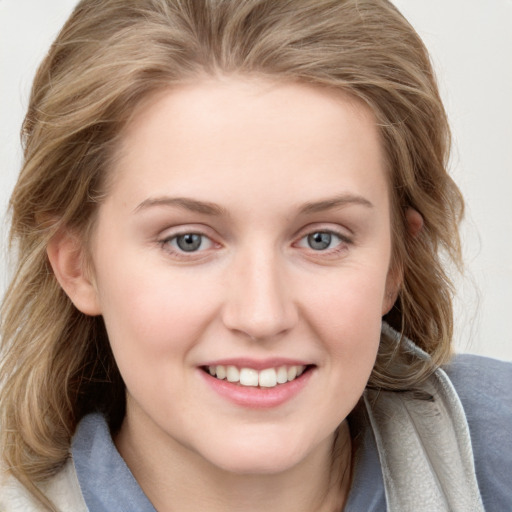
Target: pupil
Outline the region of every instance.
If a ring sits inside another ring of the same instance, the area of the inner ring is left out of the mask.
[[[332,237],[330,233],[319,232],[308,235],[308,243],[311,248],[317,250],[324,250],[329,247]]]
[[[196,250],[201,246],[202,239],[201,235],[195,234],[186,234],[177,237],[176,243],[180,249],[186,252],[191,252]]]

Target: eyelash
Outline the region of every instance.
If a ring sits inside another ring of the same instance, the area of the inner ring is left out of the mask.
[[[206,234],[192,230],[176,233],[166,237],[158,242],[163,249],[174,257],[190,260],[192,258],[204,257],[203,253],[217,244]],[[318,229],[309,231],[300,237],[293,245],[296,247],[304,247],[311,251],[313,254],[334,255],[346,249],[348,245],[353,244],[353,240],[340,232],[330,229]],[[330,235],[329,246],[332,241],[332,237],[338,238],[338,242],[335,246],[316,250],[311,247],[306,247],[300,244],[304,241],[309,242],[308,238],[316,235]],[[201,237],[201,241],[197,250],[187,251],[177,246],[179,238],[187,236],[196,236]],[[200,249],[206,241],[209,242],[208,247]]]
[[[164,250],[172,255],[172,256],[185,259],[189,259],[194,257],[198,258],[198,253],[202,253],[216,244],[210,237],[203,233],[195,231],[187,231],[185,232],[175,233],[159,241],[159,243]],[[202,237],[198,249],[200,249],[204,245],[205,241],[209,242],[207,249],[187,251],[177,246],[179,238],[193,236]]]
[[[323,249],[318,249],[316,250],[309,246],[310,247],[306,247],[311,250],[313,253],[334,255],[346,249],[348,244],[349,246],[354,242],[351,238],[337,231],[329,229],[317,229],[304,234],[295,245],[302,247],[301,242],[305,241],[306,245],[311,241],[309,238],[315,235],[327,235],[331,238],[329,241],[329,246],[332,241],[332,236],[338,239],[338,243],[333,247],[327,247]]]

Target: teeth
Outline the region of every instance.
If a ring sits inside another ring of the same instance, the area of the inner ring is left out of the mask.
[[[215,369],[215,374],[217,378],[222,380],[222,379],[226,378],[226,369],[224,366],[220,365],[217,365]]]
[[[278,369],[276,377],[277,383],[282,384],[282,383],[286,383],[288,380],[288,372],[286,366],[282,366],[278,368]]]
[[[259,372],[259,383],[260,387],[275,387],[277,383],[277,377],[275,369],[269,368],[270,369],[265,369]]]
[[[276,368],[268,368],[260,371],[250,368],[239,368],[232,366],[217,365],[208,367],[208,372],[213,376],[221,380],[225,379],[232,383],[238,383],[243,386],[259,387],[271,388],[277,385],[292,381],[304,373],[306,367],[303,365],[288,366],[283,366]]]
[[[246,386],[258,386],[258,382],[259,378],[258,375],[258,371],[248,368],[243,368],[240,372],[240,384]]]
[[[238,369],[234,366],[228,366],[226,369],[226,377],[229,382],[239,382],[240,378],[240,373]]]

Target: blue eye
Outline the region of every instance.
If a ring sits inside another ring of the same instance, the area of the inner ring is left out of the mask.
[[[176,237],[176,245],[182,250],[186,252],[192,252],[197,250],[201,247],[202,241],[202,236],[197,234],[190,233],[188,234],[180,235]]]
[[[172,248],[181,252],[185,252],[190,253],[195,252],[209,248],[212,244],[209,238],[204,235],[195,233],[185,233],[168,238],[165,242],[172,246]]]
[[[334,248],[344,241],[341,236],[329,231],[318,231],[309,234],[302,238],[299,243],[299,246],[306,247],[315,251],[323,251]]]
[[[309,247],[315,250],[323,250],[328,249],[331,243],[333,237],[331,233],[323,232],[317,232],[307,236],[307,240]]]

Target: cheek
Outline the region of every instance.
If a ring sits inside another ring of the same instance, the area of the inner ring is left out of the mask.
[[[319,282],[309,295],[303,313],[309,324],[315,329],[317,338],[325,344],[335,364],[342,363],[346,372],[365,375],[370,373],[374,363],[379,343],[382,318],[382,307],[386,285],[386,270],[378,266],[373,269],[369,267],[353,268],[329,279],[323,283]]]
[[[215,307],[205,284],[201,289],[191,285],[190,280],[163,272],[138,271],[132,265],[129,280],[112,269],[107,282],[100,291],[105,323],[111,347],[117,364],[130,395],[157,417],[159,410],[171,411],[173,403],[185,407],[179,398],[188,389],[194,389],[194,384],[191,380],[191,373],[186,370],[190,367],[191,355],[207,329]]]
[[[314,290],[303,303],[303,316],[307,321],[308,328],[313,329],[313,336],[322,345],[324,357],[320,362],[325,380],[322,384],[324,391],[321,397],[315,397],[315,405],[318,416],[326,418],[326,425],[333,429],[348,415],[362,395],[375,363],[380,341],[382,300],[385,283],[381,270],[373,272],[370,266],[356,270],[352,268],[350,272],[341,272],[325,282],[317,282]]]
[[[387,269],[381,266],[370,267],[362,265],[358,267],[345,268],[335,274],[331,274],[319,279],[315,279],[308,291],[304,290],[301,294],[306,297],[309,305],[307,309],[314,311],[316,315],[323,319],[324,325],[330,325],[335,329],[344,327],[348,328],[357,327],[364,329],[365,325],[360,323],[363,318],[376,321],[380,323],[382,307],[386,293]]]
[[[118,265],[107,267],[98,280],[102,284],[98,289],[102,312],[111,344],[117,359],[136,357],[159,360],[170,352],[184,356],[194,344],[214,313],[215,305],[212,299],[215,295],[209,282],[204,282],[200,288],[186,273],[172,272],[167,268],[157,268],[155,264],[143,265],[139,261],[123,262],[118,261]],[[130,269],[124,274],[121,269]]]

